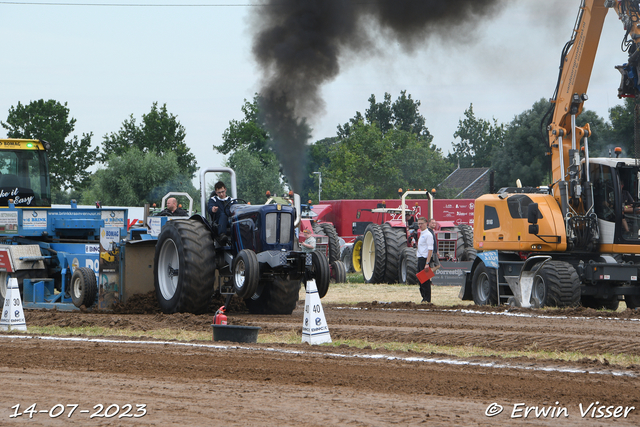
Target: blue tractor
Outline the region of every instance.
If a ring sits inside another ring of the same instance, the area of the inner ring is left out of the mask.
[[[300,205],[298,196],[296,207],[286,204],[249,205],[237,197],[235,172],[229,168],[211,168],[201,172],[201,212],[205,212],[209,196],[206,192],[205,175],[209,173],[228,173],[231,177],[231,197],[235,200],[227,205],[227,213],[230,220],[230,230],[219,231],[210,219],[198,214],[182,219],[165,220],[157,241],[154,262],[154,283],[159,304],[164,313],[183,312],[201,313],[206,310],[214,294],[221,294],[229,300],[233,294],[244,300],[251,313],[291,314],[297,303],[301,284],[311,279],[315,280],[321,298],[325,295],[329,287],[330,271],[326,256],[320,251],[306,253],[300,250],[295,230],[300,222]],[[229,240],[221,242],[215,237],[222,232],[229,236]]]

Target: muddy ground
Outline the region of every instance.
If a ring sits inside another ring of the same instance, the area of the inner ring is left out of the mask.
[[[507,310],[464,306],[447,308],[409,303],[380,304],[367,302],[355,306],[323,305],[332,340],[364,340],[375,343],[394,342],[430,343],[445,346],[470,346],[492,350],[535,350],[579,352],[586,356],[578,362],[536,361],[525,358],[462,357],[350,347],[310,346],[306,344],[238,344],[219,342],[183,343],[146,338],[126,339],[116,337],[60,339],[23,337],[15,333],[0,334],[0,384],[1,390],[0,425],[26,424],[33,425],[257,425],[366,426],[401,425],[640,425],[640,366],[618,366],[595,355],[640,355],[640,312],[628,310],[618,313],[582,309],[556,310]],[[143,297],[130,306],[119,307],[118,313],[26,311],[27,325],[100,326],[146,331],[166,328],[211,332],[211,315],[160,314],[152,298]],[[235,303],[229,315],[231,324],[261,326],[261,333],[302,331],[302,301],[291,316],[260,316],[248,314],[241,303]],[[34,402],[37,413],[24,412]]]

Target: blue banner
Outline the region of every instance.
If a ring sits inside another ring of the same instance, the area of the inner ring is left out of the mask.
[[[499,252],[496,250],[490,251],[480,252],[476,255],[482,260],[486,267],[493,268],[499,268],[498,253]]]

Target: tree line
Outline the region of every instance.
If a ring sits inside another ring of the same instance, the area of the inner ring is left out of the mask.
[[[543,120],[551,104],[545,98],[535,102],[531,108],[515,116],[510,123],[498,123],[496,119],[489,120],[477,117],[471,104],[460,119],[451,144],[451,152],[445,154],[433,144],[433,137],[426,125],[426,118],[419,113],[420,102],[402,90],[394,101],[387,92],[380,101],[372,93],[364,114],[359,111],[345,123],[337,126],[336,135],[313,142],[308,145],[307,158],[302,161],[306,178],[299,192],[303,198],[317,202],[319,198],[319,177],[322,177],[321,195],[323,200],[346,199],[398,198],[398,189],[437,189],[436,198],[454,198],[461,189],[438,187],[455,168],[491,168],[495,173],[495,188],[514,186],[517,179],[527,186],[550,185],[550,162],[548,138]],[[245,188],[251,187],[252,173],[244,173],[241,166],[249,162],[267,172],[260,179],[260,188],[251,196],[260,197],[266,188],[281,190],[286,182],[268,133],[261,120],[259,94],[252,100],[243,102],[244,119],[231,121],[223,136],[222,144],[213,146],[214,150],[229,156],[226,165],[235,169]],[[608,122],[591,110],[584,110],[577,120],[578,127],[590,122],[592,133],[589,142],[590,156],[609,156],[616,146],[623,148],[623,155],[634,156],[634,101],[626,98],[624,104],[610,109]]]
[[[123,122],[119,131],[104,135],[99,147],[91,148],[93,133],[83,134],[80,138],[73,134],[77,120],[71,116],[67,105],[54,100],[38,100],[25,105],[21,103],[11,107],[6,121],[0,121],[0,125],[7,130],[7,137],[12,138],[41,139],[50,143],[49,160],[50,178],[52,193],[52,203],[68,204],[72,198],[83,204],[92,204],[99,202],[105,205],[142,206],[146,203],[158,203],[168,191],[188,192],[194,197],[200,197],[191,180],[198,169],[195,157],[185,142],[186,132],[175,115],[168,112],[165,104],[159,107],[157,103],[153,103],[150,112],[142,115],[142,121],[137,125],[133,114]],[[94,165],[99,165],[95,172],[89,172]]]
[[[551,104],[542,98],[507,124],[476,117],[472,103],[460,119],[451,144],[452,151],[445,155],[433,142],[434,138],[426,126],[427,120],[419,112],[420,102],[402,90],[395,100],[386,92],[380,101],[372,94],[363,115],[359,110],[343,124],[337,126],[336,135],[307,144],[307,155],[298,166],[303,169],[305,178],[300,189],[294,189],[306,200],[318,201],[318,178],[322,176],[322,199],[397,198],[399,189],[438,189],[436,198],[454,197],[459,190],[437,187],[455,168],[488,167],[495,171],[496,187],[513,186],[517,178],[526,186],[549,184],[550,159],[548,155],[548,142],[542,121]],[[192,183],[198,168],[194,155],[186,144],[186,131],[174,115],[156,102],[138,124],[132,113],[117,131],[104,135],[98,148],[91,148],[93,134],[73,135],[76,119],[71,117],[67,105],[54,100],[40,100],[11,107],[6,121],[0,121],[10,138],[44,139],[50,143],[50,169],[53,203],[67,203],[73,198],[84,204],[92,204],[98,201],[105,205],[141,206],[145,203],[158,203],[168,191],[185,191],[198,198],[198,192]],[[265,201],[265,192],[283,193],[289,184],[275,150],[276,146],[265,126],[260,109],[260,97],[257,93],[252,100],[245,100],[241,108],[244,118],[230,121],[219,145],[213,145],[212,149],[226,156],[225,165],[236,170],[239,193],[243,199],[255,204]],[[593,133],[589,140],[591,156],[608,156],[613,147],[621,146],[624,154],[633,156],[634,100],[625,99],[624,104],[609,109],[609,122],[587,109],[578,118],[578,126],[589,122]]]

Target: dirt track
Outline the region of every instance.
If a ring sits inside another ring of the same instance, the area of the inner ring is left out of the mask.
[[[60,340],[28,339],[1,335],[0,387],[3,391],[0,424],[61,425],[216,425],[320,425],[640,425],[640,366],[619,367],[587,357],[579,362],[537,362],[526,359],[472,358],[464,359],[438,355],[326,346],[246,344],[238,345],[216,342],[182,344],[143,339],[120,342],[120,338]],[[325,305],[325,313],[333,340],[363,339],[372,342],[415,342],[457,346],[469,345],[495,350],[544,349],[551,351],[579,351],[589,356],[603,353],[640,355],[640,312],[610,313],[607,318],[589,308],[549,312],[489,310],[479,311],[474,306],[444,309],[411,303],[363,304],[356,307]],[[144,330],[165,328],[210,331],[211,315],[115,314],[43,312],[27,311],[27,325],[106,326]],[[245,313],[230,314],[232,323],[261,326],[263,332],[302,330],[302,305],[290,316],[256,316]],[[88,418],[96,404],[134,405],[129,415],[137,414],[135,404],[146,404],[147,414],[140,418],[118,418],[124,411],[111,407],[112,418]],[[46,413],[10,418],[17,403],[22,411],[34,402],[39,410],[47,410],[57,405],[80,405],[69,419],[70,406],[62,416],[53,419]],[[598,406],[621,406],[617,418],[592,418],[598,411],[580,416],[593,401]],[[534,409],[527,417],[511,418],[512,414],[524,416],[525,407],[556,407],[555,412],[536,418]],[[492,418],[484,414],[493,402],[503,406],[503,412]],[[549,420],[556,413],[561,418]]]

